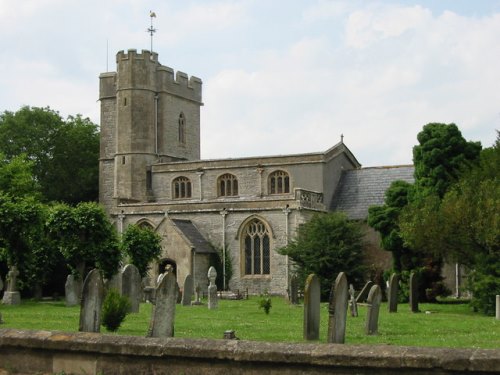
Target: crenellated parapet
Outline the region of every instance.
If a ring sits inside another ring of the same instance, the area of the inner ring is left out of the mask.
[[[161,65],[158,61],[158,54],[143,49],[140,54],[134,49],[129,49],[127,53],[123,51],[119,51],[116,56],[117,67],[118,71],[118,79],[117,90],[125,90],[133,88],[151,90],[157,93],[165,93],[170,94],[190,100],[201,103],[202,99],[202,82],[200,78],[193,76],[189,77],[186,73],[180,71],[176,72],[171,68],[166,66]]]

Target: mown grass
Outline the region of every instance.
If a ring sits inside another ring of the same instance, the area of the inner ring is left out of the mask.
[[[365,336],[364,331],[366,310],[365,306],[359,306],[359,317],[355,318],[348,316],[346,338],[347,344],[381,344],[415,346],[468,348],[500,348],[500,322],[491,317],[472,312],[467,304],[420,304],[421,313],[411,313],[407,305],[403,304],[399,305],[397,313],[388,314],[386,304],[381,305],[379,323],[379,334],[375,336]],[[188,307],[176,305],[175,336],[187,338],[222,338],[224,331],[231,329],[236,331],[236,335],[241,339],[278,342],[303,342],[303,307],[290,305],[281,298],[276,297],[272,299],[272,308],[268,316],[258,306],[258,297],[247,300],[232,301],[220,300],[218,310],[208,310],[206,305]],[[63,302],[38,302],[24,301],[20,306],[1,306],[0,311],[5,322],[0,328],[11,328],[45,330],[78,331],[79,307],[66,307]],[[151,312],[151,304],[141,304],[139,314],[129,314],[116,334],[145,336],[148,329]],[[327,305],[321,304],[320,342],[326,342],[328,314]]]

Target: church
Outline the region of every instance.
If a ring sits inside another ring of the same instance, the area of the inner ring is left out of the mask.
[[[318,212],[345,211],[350,219],[365,221],[369,206],[383,204],[385,191],[393,180],[413,181],[413,166],[401,166],[364,168],[341,139],[327,150],[313,153],[287,155],[205,160],[200,159],[200,136],[202,96],[202,80],[160,64],[157,52],[128,50],[116,54],[116,72],[101,73],[99,95],[101,111],[101,129],[99,199],[119,231],[123,232],[130,223],[149,227],[162,237],[162,255],[150,269],[150,280],[154,280],[170,264],[181,288],[187,274],[193,275],[195,286],[205,287],[208,283],[207,272],[219,252],[231,268],[231,278],[224,283],[224,289],[246,291],[251,294],[268,293],[286,295],[291,277],[291,260],[275,251],[293,239],[298,227]],[[366,226],[366,261],[368,266],[383,270],[391,267],[390,254],[378,248],[379,237]]]

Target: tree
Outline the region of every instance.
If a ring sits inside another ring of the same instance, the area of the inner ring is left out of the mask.
[[[117,272],[121,259],[121,253],[116,232],[102,207],[93,202],[83,202],[74,207],[64,204],[58,204],[51,207],[47,221],[47,225],[51,238],[57,245],[73,272],[81,279],[85,274],[88,268],[98,267],[106,278],[110,278]]]
[[[23,153],[34,165],[34,177],[39,184],[45,201],[63,201],[74,204],[83,201],[96,200],[98,188],[98,170],[99,140],[98,127],[88,119],[84,119],[80,116],[70,117],[64,122],[59,113],[48,108],[29,107],[25,106],[15,113],[6,111],[0,115],[0,149],[4,153],[5,159],[9,161]]]
[[[121,247],[123,252],[128,255],[132,264],[134,264],[138,269],[141,277],[145,277],[149,268],[149,265],[151,261],[158,258],[161,253],[161,237],[151,229],[135,225],[129,225],[122,236],[121,243]]]
[[[330,291],[331,286],[339,272],[346,272],[351,283],[359,286],[362,282],[364,272],[362,250],[362,231],[359,223],[348,220],[345,214],[334,212],[326,214],[316,214],[307,222],[299,227],[296,239],[292,240],[288,245],[278,250],[280,254],[287,255],[296,263],[298,278],[304,282],[309,274],[314,273],[320,278],[322,299],[327,299]]]
[[[22,154],[7,160],[4,155],[0,153],[0,191],[10,195],[10,196],[21,197],[31,196],[38,199],[40,196],[40,187],[33,175],[34,163],[28,159],[26,155]]]

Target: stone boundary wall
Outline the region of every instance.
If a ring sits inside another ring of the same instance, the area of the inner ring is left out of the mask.
[[[256,374],[451,374],[491,374],[500,371],[500,350],[405,347],[381,345],[356,345],[297,343],[273,343],[248,341],[169,338],[162,339],[89,333],[72,333],[49,331],[28,331],[12,329],[0,329],[0,374],[121,374]]]

